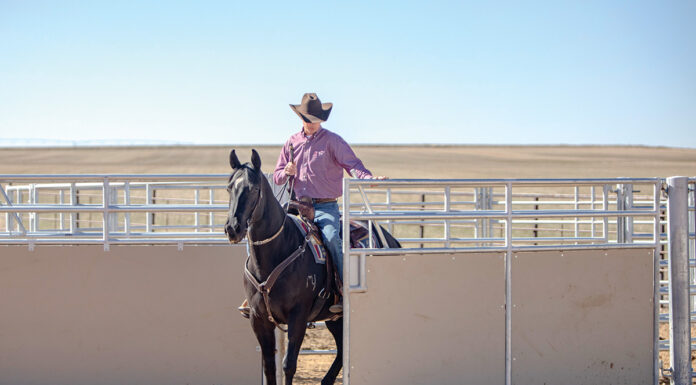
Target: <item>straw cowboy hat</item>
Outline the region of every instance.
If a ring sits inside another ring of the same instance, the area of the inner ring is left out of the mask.
[[[301,104],[297,105],[290,104],[290,108],[305,121],[312,123],[323,122],[327,120],[333,106],[333,103],[322,103],[315,93],[304,93]]]

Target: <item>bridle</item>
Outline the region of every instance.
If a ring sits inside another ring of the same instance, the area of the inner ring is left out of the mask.
[[[268,313],[268,320],[281,330],[287,332],[276,320],[273,316],[270,305],[270,300],[269,296],[271,291],[277,280],[284,270],[299,257],[304,253],[307,244],[309,240],[309,232],[303,242],[298,248],[277,266],[273,270],[265,281],[261,282],[248,270],[248,265],[251,254],[247,257],[244,270],[245,278],[254,286],[257,291],[261,293]],[[283,231],[285,222],[288,216],[285,216],[279,230],[272,236],[266,239],[259,241],[252,241],[249,229],[253,223],[257,220],[256,214],[259,204],[262,199],[262,188],[259,188],[259,192],[258,197],[247,224],[247,240],[253,245],[257,246],[267,244],[279,236]]]
[[[262,199],[262,189],[260,186],[256,202],[249,218],[247,222],[247,239],[251,245],[258,246],[266,244],[272,241],[278,237],[284,230],[285,219],[284,217],[279,230],[275,234],[270,237],[263,240],[257,241],[253,241],[251,237],[250,229],[252,224],[257,221],[256,212],[260,203]]]

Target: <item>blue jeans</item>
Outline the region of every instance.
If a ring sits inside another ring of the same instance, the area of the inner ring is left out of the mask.
[[[324,243],[331,255],[332,259],[336,266],[340,277],[343,278],[343,261],[342,242],[340,236],[340,214],[337,202],[328,202],[326,203],[318,203],[314,204],[315,213],[315,217],[314,221],[321,231]]]

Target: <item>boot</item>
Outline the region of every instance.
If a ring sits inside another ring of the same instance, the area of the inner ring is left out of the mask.
[[[250,309],[247,298],[245,299],[242,304],[238,307],[238,309],[243,317],[247,319],[251,318],[250,317]]]
[[[342,300],[342,296],[337,298],[336,303],[329,307],[329,310],[331,313],[338,314],[343,312]]]

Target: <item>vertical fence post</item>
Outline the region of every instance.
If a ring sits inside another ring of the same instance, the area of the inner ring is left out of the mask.
[[[62,212],[58,214],[59,225],[58,226],[59,231],[64,231],[65,228],[64,223],[64,215]],[[65,201],[65,190],[61,187],[59,190],[59,203],[60,205],[64,205]]]
[[[196,211],[194,214],[194,220],[195,232],[199,232],[200,230],[200,211]],[[194,204],[199,206],[200,202],[200,188],[196,188],[194,191]]]
[[[512,360],[513,360],[511,347],[512,337],[511,325],[512,319],[512,285],[511,281],[512,277],[512,273],[511,260],[513,256],[512,249],[513,244],[512,221],[512,183],[508,182],[505,189],[505,202],[506,217],[505,240],[505,245],[507,249],[505,260],[505,385],[512,385],[511,375],[512,371]]]
[[[209,215],[209,232],[214,232],[214,212],[210,210]],[[210,205],[214,205],[214,191],[211,187],[209,190],[209,201]]]
[[[103,235],[103,243],[105,251],[109,251],[109,239],[110,225],[109,206],[111,198],[111,194],[109,182],[109,178],[105,176],[103,180],[102,193],[102,211]]]
[[[602,210],[606,212],[609,208],[609,203],[608,199],[609,193],[609,187],[608,183],[603,185],[602,200],[603,198],[602,205]],[[603,215],[603,242],[608,244],[608,217]]]
[[[129,207],[131,203],[130,188],[130,181],[124,181],[124,204]],[[124,230],[127,237],[130,237],[131,226],[130,219],[130,212],[124,214]]]
[[[691,344],[690,305],[689,265],[688,250],[688,218],[687,189],[688,183],[686,177],[672,177],[667,179],[668,211],[669,269],[669,294],[670,310],[669,314],[670,328],[670,336],[671,384],[682,385],[691,385]]]
[[[69,230],[71,235],[75,235],[77,231],[79,213],[71,212],[70,215],[70,223]],[[70,206],[76,206],[79,204],[78,199],[77,191],[75,182],[70,183]]]
[[[342,226],[343,272],[344,291],[343,302],[344,309],[343,322],[343,384],[350,385],[350,314],[351,310],[350,305],[350,297],[352,281],[350,277],[352,273],[350,268],[351,257],[350,236],[346,236],[350,233],[350,204],[351,200],[350,191],[350,179],[344,177],[343,182],[343,219]]]
[[[448,248],[451,246],[451,241],[450,243],[451,235],[450,220],[446,219],[444,221],[444,227],[445,247]],[[444,211],[449,212],[451,208],[451,190],[450,186],[446,186],[444,193]]]
[[[38,202],[38,195],[37,190],[35,184],[31,184],[28,193],[28,200],[30,204],[36,205]],[[30,213],[29,214],[30,230],[28,231],[35,233],[38,227],[37,223],[39,219],[39,214],[34,212]]]
[[[146,224],[146,229],[145,227],[146,234],[152,232],[152,226],[154,222],[154,216],[152,212],[146,212],[145,214]],[[153,202],[153,189],[151,184],[147,182],[146,186],[146,205],[151,205]]]
[[[662,180],[658,179],[653,186],[653,209],[655,213],[653,219],[653,243],[654,247],[653,266],[653,312],[654,316],[653,321],[653,384],[658,385],[661,373],[662,364],[660,358],[660,317],[661,301],[660,284],[661,276],[660,272],[661,244],[661,234],[660,230],[661,222],[661,196]]]
[[[595,209],[595,187],[594,185],[590,187],[591,195],[590,209],[594,211]],[[595,238],[595,217],[591,217],[590,219],[591,223],[591,230],[590,234],[591,238]]]
[[[283,361],[286,351],[286,346],[287,342],[286,340],[285,333],[277,328],[276,327],[274,331],[275,335],[276,351],[275,357],[276,371],[276,381],[279,385],[285,383],[283,365]]]
[[[386,193],[386,203],[387,211],[391,211],[392,209],[392,192],[391,188],[387,188]],[[387,221],[388,229],[389,233],[393,234],[393,223],[391,219]]]

